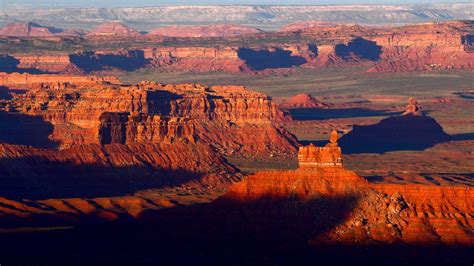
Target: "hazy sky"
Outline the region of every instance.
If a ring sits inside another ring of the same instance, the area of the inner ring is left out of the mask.
[[[5,8],[15,8],[28,7],[32,8],[47,7],[107,7],[140,6],[180,5],[240,5],[293,5],[316,5],[339,4],[380,4],[435,3],[471,2],[474,0],[202,0],[198,1],[188,0],[0,0],[1,6]]]

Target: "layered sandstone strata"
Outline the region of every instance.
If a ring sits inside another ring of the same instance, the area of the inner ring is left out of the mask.
[[[13,57],[19,61],[18,68],[25,69],[33,69],[42,71],[46,73],[56,73],[65,72],[72,67],[69,55],[65,54],[14,54]]]
[[[247,69],[245,61],[239,58],[238,53],[238,48],[228,47],[220,47],[216,48],[208,47],[160,47],[158,48],[145,49],[144,52],[145,58],[151,60],[151,64],[155,67],[165,67],[188,71],[196,71],[200,72],[211,71],[218,71],[239,72]]]
[[[279,153],[295,153],[296,138],[279,125],[284,115],[266,95],[249,91],[243,87],[233,86],[218,86],[210,87],[198,84],[164,85],[151,82],[144,82],[136,85],[115,85],[108,83],[83,84],[59,83],[44,83],[21,95],[17,95],[6,103],[10,111],[18,111],[24,114],[41,116],[55,128],[49,138],[60,143],[62,148],[83,144],[132,143],[155,143],[160,142],[171,143],[177,140],[185,140],[189,142],[201,141],[210,145],[226,154],[238,154],[247,156],[260,154]]]
[[[341,148],[337,145],[338,134],[336,130],[333,130],[331,133],[330,142],[323,147],[316,147],[315,145],[311,144],[307,146],[303,146],[299,147],[298,157],[299,167],[301,168],[342,167],[342,153]]]
[[[473,69],[474,55],[468,48],[471,42],[468,41],[474,32],[474,28],[472,22],[454,21],[443,23],[429,23],[416,25],[412,25],[391,29],[390,31],[378,33],[372,40],[383,46],[383,52],[381,55],[381,62],[371,71],[386,72],[395,72],[427,70],[452,69]]]

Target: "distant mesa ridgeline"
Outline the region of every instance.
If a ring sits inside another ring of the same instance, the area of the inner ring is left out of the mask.
[[[51,37],[58,36],[62,37],[101,36],[113,36],[125,37],[152,36],[181,37],[230,37],[261,33],[262,30],[255,28],[237,25],[227,24],[204,25],[196,26],[184,26],[176,25],[172,26],[160,27],[153,29],[147,33],[142,33],[120,22],[113,21],[100,24],[89,31],[83,30],[71,29],[65,30],[53,27],[49,27],[43,26],[37,23],[30,22],[20,23],[11,23],[0,29],[0,36],[21,37]]]
[[[473,19],[472,11],[474,7],[472,3],[431,4],[427,3],[421,5],[346,5],[316,6],[273,6],[269,5],[253,6],[164,6],[150,7],[114,8],[78,8],[32,9],[24,8],[0,10],[0,24],[7,24],[11,22],[29,20],[47,24],[78,25],[96,25],[108,21],[114,21],[118,20],[130,22],[136,25],[141,25],[139,30],[151,30],[150,25],[200,25],[230,23],[228,24],[257,25],[266,29],[276,29],[283,25],[308,20],[379,25],[384,24],[400,24],[461,19]]]
[[[0,36],[23,37],[47,37],[60,36],[64,37],[69,36],[81,36],[86,32],[82,30],[77,30],[71,29],[65,30],[53,27],[47,27],[31,22],[26,22],[24,23],[13,23],[6,26],[0,29]]]

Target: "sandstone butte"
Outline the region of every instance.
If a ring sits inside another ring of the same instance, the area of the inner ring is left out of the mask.
[[[142,67],[166,68],[171,70],[192,71],[215,71],[238,72],[259,71],[268,69],[294,67],[320,68],[329,67],[366,66],[369,72],[392,72],[425,71],[449,69],[472,69],[474,60],[473,46],[474,24],[470,21],[448,21],[450,22],[417,24],[404,26],[379,28],[345,24],[309,23],[289,27],[289,31],[271,32],[265,33],[265,35],[284,38],[296,35],[312,40],[301,43],[285,43],[275,42],[263,45],[246,45],[235,40],[231,46],[223,44],[210,47],[205,45],[191,44],[184,37],[182,45],[156,46],[152,38],[139,38],[144,43],[134,46],[131,50],[118,52],[112,49],[103,49],[91,52],[109,57],[119,56],[132,61],[140,59],[145,62]],[[67,66],[73,64],[71,57],[80,56],[81,52],[48,51],[39,56],[31,53],[17,53],[9,55],[20,61],[20,66],[26,66],[44,71],[59,72],[70,70]],[[105,44],[118,42],[128,38],[136,38],[141,34],[118,23],[107,23],[92,31],[89,36],[94,40]],[[267,62],[275,59],[286,64],[264,66],[263,69],[256,67],[254,61]],[[98,58],[97,64],[108,64],[103,60]],[[234,37],[219,37],[225,39]]]
[[[204,37],[233,37],[237,36],[257,34],[263,32],[260,30],[255,28],[238,25],[226,24],[212,24],[214,25],[196,26],[192,26],[176,25],[158,28],[150,31],[148,34],[149,36],[157,35],[169,37],[191,37],[195,38]]]
[[[194,143],[199,142],[207,144],[223,154],[245,156],[287,155],[296,152],[297,139],[279,124],[285,117],[268,96],[247,90],[239,86],[216,86],[210,87],[198,84],[165,85],[152,82],[144,82],[133,85],[114,84],[93,78],[87,78],[84,83],[57,82],[47,82],[31,86],[29,90],[23,94],[12,93],[12,98],[3,102],[3,110],[42,118],[54,128],[48,138],[52,141],[59,143],[61,149],[83,144],[128,144],[137,143],[148,144],[182,142]]]
[[[284,109],[305,108],[325,108],[329,107],[329,104],[320,101],[311,95],[306,93],[300,93],[292,97],[287,101],[279,105],[279,107]]]
[[[317,147],[312,145],[299,147],[299,170],[259,172],[230,187],[227,194],[215,201],[218,206],[232,206],[249,204],[245,210],[246,217],[252,217],[252,225],[270,228],[275,224],[285,222],[293,227],[294,232],[306,226],[305,237],[312,245],[331,244],[348,244],[401,243],[417,245],[431,245],[436,244],[470,246],[474,244],[473,228],[474,190],[467,186],[444,186],[409,184],[371,184],[361,177],[343,167],[341,150],[337,144],[337,133],[333,131],[330,142],[325,147]],[[237,213],[243,211],[237,209],[227,215],[236,219]]]

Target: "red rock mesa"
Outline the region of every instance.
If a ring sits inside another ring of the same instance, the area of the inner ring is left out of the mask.
[[[325,108],[329,106],[329,104],[322,102],[318,100],[314,97],[309,94],[305,93],[301,93],[294,96],[288,101],[281,104],[280,103],[280,107],[285,109],[302,108]]]
[[[279,125],[284,115],[266,95],[250,91],[238,86],[218,86],[210,87],[198,84],[164,85],[151,82],[144,82],[134,85],[121,85],[81,76],[84,82],[74,83],[53,81],[37,84],[24,94],[15,95],[4,103],[4,109],[32,116],[40,116],[54,127],[48,138],[59,143],[61,148],[65,148],[83,144],[140,143],[149,143],[172,142],[182,140],[193,142],[197,141],[207,143],[224,154],[248,156],[296,153],[296,138]],[[20,75],[20,79],[27,77]]]

